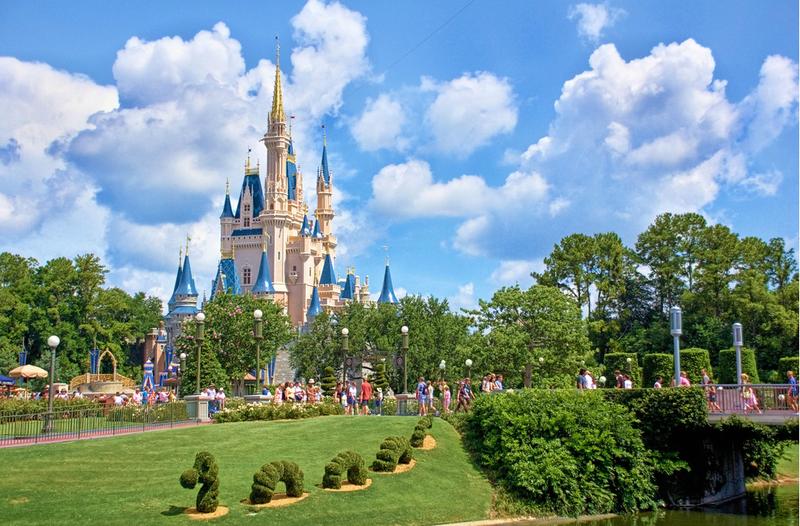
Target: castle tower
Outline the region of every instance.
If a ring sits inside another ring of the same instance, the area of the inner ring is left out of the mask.
[[[381,293],[378,299],[378,304],[385,303],[396,304],[399,303],[394,291],[388,260],[385,266],[385,271],[383,284]]]
[[[270,274],[270,270],[267,255],[267,250],[265,245],[262,251],[259,267],[258,275],[251,291],[252,294],[257,297],[270,297],[274,294],[275,290],[271,281]]]
[[[187,236],[187,241],[185,254],[183,258],[183,264],[179,267],[176,279],[177,285],[170,300],[169,312],[166,317],[167,332],[169,340],[172,341],[181,333],[181,325],[184,320],[191,318],[198,312],[197,306],[198,294],[192,272],[191,264],[189,256],[189,243],[190,239]]]
[[[321,233],[329,236],[332,232],[332,222],[334,217],[334,213],[332,201],[333,190],[332,181],[332,172],[329,168],[327,154],[327,142],[325,134],[323,137],[323,145],[322,158],[318,173],[316,189],[317,191],[317,208],[315,214],[317,223],[319,223]]]

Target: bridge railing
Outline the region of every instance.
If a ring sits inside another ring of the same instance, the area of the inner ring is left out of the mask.
[[[795,390],[793,393],[791,384],[719,384],[706,388],[710,412],[718,412],[711,402],[715,400],[721,411],[725,413],[743,413],[774,412],[797,413],[798,394]]]

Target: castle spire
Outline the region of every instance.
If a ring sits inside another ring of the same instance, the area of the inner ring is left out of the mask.
[[[234,218],[234,215],[232,209],[230,198],[230,189],[229,180],[226,180],[226,191],[224,204],[222,213],[220,217],[221,219],[226,218]]]
[[[276,65],[275,78],[273,92],[273,98],[272,109],[270,115],[270,122],[285,122],[286,120],[283,106],[281,81],[280,66],[280,46],[278,37],[276,35]]]
[[[394,291],[392,281],[388,260],[385,269],[384,279],[381,293],[377,303],[386,303],[395,304],[399,303]]]
[[[320,285],[336,285],[337,281],[335,273],[333,264],[330,253],[326,253],[320,280]]]
[[[263,244],[259,268],[258,275],[251,291],[254,295],[265,294],[271,294],[275,292],[273,285],[270,278],[270,270],[267,258],[267,253],[266,244]]]

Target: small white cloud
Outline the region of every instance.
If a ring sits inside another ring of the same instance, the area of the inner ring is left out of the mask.
[[[762,196],[772,196],[776,194],[783,179],[783,174],[777,170],[771,170],[767,172],[756,173],[743,179],[740,184],[747,190]]]
[[[578,32],[580,36],[594,42],[598,41],[602,37],[604,29],[612,27],[619,18],[627,13],[622,9],[611,7],[607,2],[599,4],[595,4],[581,3],[570,7],[568,14],[569,20],[577,20],[577,24]]]
[[[470,282],[463,285],[459,286],[457,291],[454,295],[447,298],[450,306],[452,310],[457,311],[460,309],[471,309],[476,308],[478,304],[475,295],[474,284]]]
[[[433,135],[435,146],[439,151],[465,158],[478,148],[486,144],[495,136],[511,132],[516,125],[518,112],[512,87],[508,80],[486,72],[479,72],[475,74],[467,74],[445,83],[436,83],[429,79],[423,79],[422,89],[437,92],[436,98],[426,112],[425,120]]]
[[[534,281],[531,275],[532,272],[540,272],[546,269],[542,258],[533,260],[505,260],[501,261],[499,266],[493,271],[490,277],[490,282],[497,286],[504,286],[518,284],[524,288],[529,287]]]
[[[367,151],[372,151],[384,148],[402,151],[408,146],[408,139],[402,137],[401,133],[406,120],[406,116],[400,103],[387,94],[381,94],[376,100],[368,100],[363,113],[351,124],[351,131],[360,148]]]

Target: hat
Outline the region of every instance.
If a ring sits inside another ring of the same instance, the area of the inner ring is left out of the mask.
[[[382,388],[380,387],[378,387],[377,390],[378,392],[382,392]]]
[[[314,384],[315,382],[316,381],[312,378],[313,379],[310,379],[308,383],[310,384]]]

